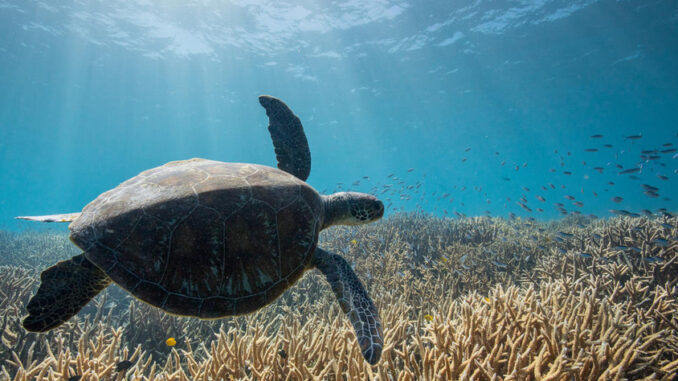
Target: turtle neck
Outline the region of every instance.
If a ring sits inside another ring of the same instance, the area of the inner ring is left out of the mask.
[[[335,225],[342,225],[346,224],[349,211],[348,208],[348,202],[349,196],[347,192],[333,193],[335,194],[321,196],[324,209],[324,220],[322,229]]]

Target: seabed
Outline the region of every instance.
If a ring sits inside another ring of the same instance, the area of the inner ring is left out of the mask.
[[[678,218],[667,216],[597,219],[576,216],[549,222],[484,217],[444,219],[417,213],[402,213],[360,228],[334,228],[322,233],[320,245],[349,259],[379,308],[385,335],[385,346],[380,362],[374,368],[364,362],[349,322],[318,272],[312,271],[274,303],[251,315],[208,321],[170,316],[133,298],[116,287],[110,287],[67,323],[45,334],[28,333],[20,326],[27,302],[38,286],[41,270],[78,252],[64,233],[0,232],[1,380],[467,380],[558,380],[673,379],[678,369]],[[175,338],[176,345],[168,346],[167,338]]]

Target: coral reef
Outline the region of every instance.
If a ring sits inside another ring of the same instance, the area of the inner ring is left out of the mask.
[[[395,215],[380,222],[360,228],[339,227],[322,233],[321,246],[342,255],[353,265],[381,311],[386,345],[379,363],[372,368],[363,359],[349,323],[319,273],[312,271],[271,305],[250,315],[208,321],[170,316],[133,298],[113,285],[65,325],[44,334],[26,333],[20,325],[27,301],[38,286],[39,272],[57,261],[78,253],[65,234],[0,232],[0,305],[2,330],[0,344],[0,380],[198,380],[242,379],[247,380],[342,380],[346,379],[413,380],[459,379],[506,380],[672,379],[678,368],[678,219],[666,216],[600,219],[577,216],[553,222],[485,217],[445,219],[412,213]],[[176,338],[176,346],[165,344],[168,337]]]

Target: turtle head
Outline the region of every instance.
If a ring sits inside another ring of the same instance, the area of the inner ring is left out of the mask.
[[[374,196],[369,194],[354,192],[341,192],[327,196],[323,196],[323,202],[325,211],[324,228],[334,225],[359,225],[369,223],[377,220],[383,217],[384,211],[384,204]]]

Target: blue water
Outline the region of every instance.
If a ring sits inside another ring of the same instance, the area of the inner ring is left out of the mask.
[[[281,3],[276,1],[111,1],[107,2],[0,0],[0,229],[27,229],[37,225],[13,220],[14,216],[76,212],[99,194],[146,169],[171,161],[196,157],[233,162],[251,162],[275,166],[275,158],[266,127],[268,122],[256,96],[267,93],[283,99],[303,121],[313,156],[309,183],[321,192],[349,189],[374,192],[390,205],[387,215],[400,210],[424,210],[434,214],[499,215],[515,214],[547,219],[562,216],[554,202],[571,212],[608,216],[611,209],[676,211],[678,160],[673,152],[657,153],[655,161],[640,157],[642,150],[672,150],[678,146],[678,6],[675,1],[366,1]],[[643,166],[637,180],[618,173],[617,163],[625,169]],[[659,198],[643,194],[643,183],[659,188]],[[572,196],[584,206],[575,206],[565,196]],[[624,139],[631,135],[643,135],[639,140]],[[530,213],[515,202],[524,202]]]

